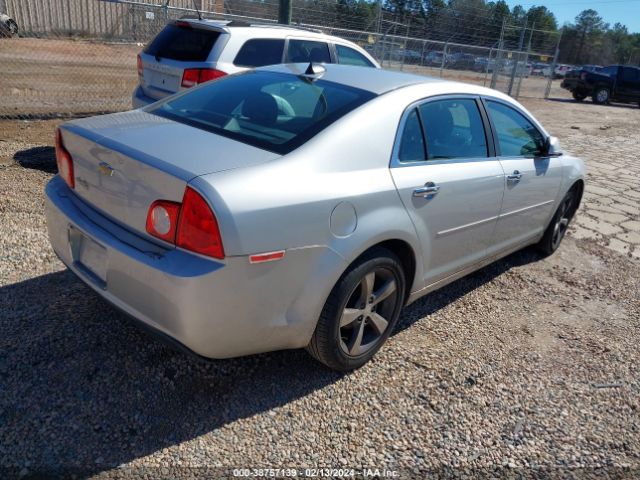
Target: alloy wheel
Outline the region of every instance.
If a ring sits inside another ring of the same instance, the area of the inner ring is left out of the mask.
[[[386,268],[380,267],[366,274],[356,286],[349,297],[341,314],[339,326],[340,346],[344,353],[352,357],[360,356],[378,344],[388,327],[398,300],[398,287],[393,272]]]

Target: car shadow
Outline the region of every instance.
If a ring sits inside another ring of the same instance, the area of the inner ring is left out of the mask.
[[[13,158],[19,165],[25,168],[39,170],[48,173],[57,173],[57,167],[54,147],[48,146],[39,146],[30,148],[16,152]]]
[[[1,318],[0,355],[0,422],[4,433],[0,436],[1,468],[11,476],[17,476],[27,466],[30,475],[48,476],[52,474],[90,476],[214,431],[237,420],[260,414],[289,403],[331,385],[346,375],[325,369],[302,350],[283,351],[234,359],[207,362],[174,350],[151,338],[122,314],[112,308],[68,271],[60,271],[5,286],[0,288],[0,303],[8,307]],[[402,315],[398,331],[408,328],[416,321],[440,309],[511,268],[538,259],[535,254],[524,250],[450,285],[409,306]]]
[[[551,97],[546,99],[555,102],[564,103],[581,104],[586,103],[590,103],[596,105],[596,104],[586,99],[581,102],[579,102],[571,98],[565,98]],[[634,109],[638,110],[638,103],[633,104],[617,103],[609,103],[605,105],[606,106],[619,108]]]

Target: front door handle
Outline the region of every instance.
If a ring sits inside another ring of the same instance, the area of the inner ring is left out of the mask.
[[[509,182],[516,183],[520,181],[522,177],[522,174],[517,170],[515,170],[512,174],[508,175],[507,176],[507,181]]]
[[[432,182],[428,182],[422,187],[416,188],[413,192],[413,197],[418,197],[427,198],[432,197],[438,193],[441,187]]]

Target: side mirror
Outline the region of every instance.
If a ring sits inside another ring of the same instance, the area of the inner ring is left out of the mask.
[[[543,156],[550,157],[558,157],[563,155],[558,138],[553,136],[547,138],[545,145],[545,155]]]

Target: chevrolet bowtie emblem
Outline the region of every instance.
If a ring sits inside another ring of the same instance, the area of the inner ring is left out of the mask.
[[[108,163],[104,162],[100,162],[98,166],[98,168],[101,174],[109,177],[113,176],[115,170]]]

